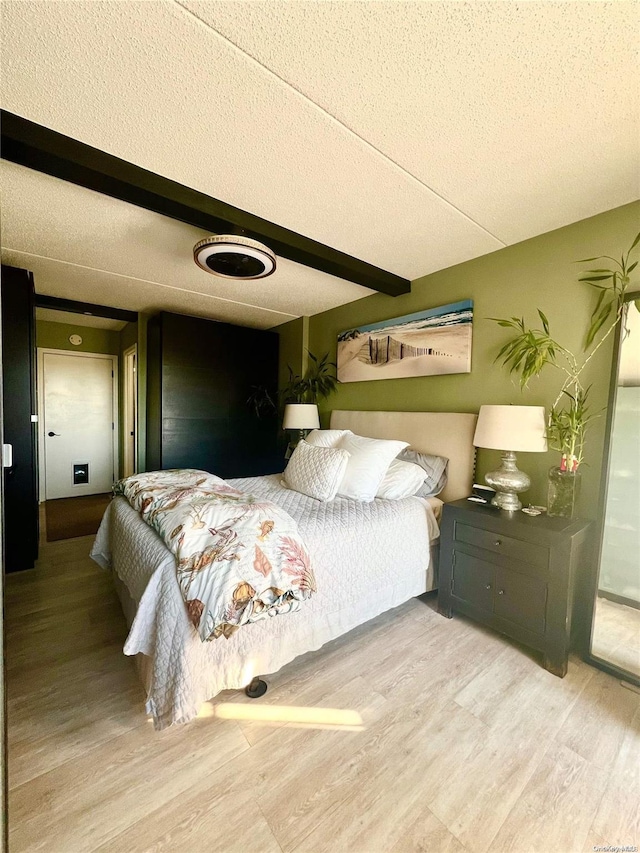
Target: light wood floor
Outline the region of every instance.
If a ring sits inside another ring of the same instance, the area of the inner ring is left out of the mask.
[[[592,851],[595,845],[637,845],[640,839],[640,697],[609,676],[574,660],[564,681],[544,671],[533,654],[459,617],[447,621],[435,612],[433,600],[412,601],[271,676],[269,693],[256,704],[240,693],[227,693],[205,707],[206,715],[187,725],[156,733],[144,715],[142,694],[132,662],[121,654],[126,629],[110,579],[87,558],[91,537],[44,545],[37,570],[7,577],[7,601],[10,765],[10,851],[133,853],[139,851],[273,853],[280,851],[378,853],[497,851]],[[242,710],[270,705],[358,711],[364,723],[360,731],[220,719],[214,715],[222,701]]]

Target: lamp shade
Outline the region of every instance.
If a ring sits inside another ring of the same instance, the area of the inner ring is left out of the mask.
[[[319,428],[320,424],[319,418],[318,409],[316,404],[286,404],[284,414],[283,429],[298,429],[298,430]]]
[[[480,409],[473,442],[476,447],[515,452],[543,452],[547,451],[545,408],[536,406],[483,405]]]

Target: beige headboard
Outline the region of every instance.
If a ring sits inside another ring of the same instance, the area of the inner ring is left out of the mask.
[[[439,497],[446,502],[464,498],[471,494],[475,464],[475,449],[472,442],[477,418],[476,414],[460,413],[356,411],[334,410],[331,415],[330,425],[331,429],[349,429],[357,434],[373,438],[396,439],[409,442],[411,447],[417,451],[447,457],[449,461],[447,485]]]

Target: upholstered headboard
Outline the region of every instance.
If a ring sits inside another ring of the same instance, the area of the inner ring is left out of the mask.
[[[471,494],[475,464],[475,451],[473,439],[477,415],[464,413],[400,412],[334,410],[331,415],[330,428],[335,429],[349,429],[357,434],[373,438],[396,439],[409,442],[411,447],[417,451],[447,457],[449,461],[447,486],[439,496],[445,502],[464,498]]]

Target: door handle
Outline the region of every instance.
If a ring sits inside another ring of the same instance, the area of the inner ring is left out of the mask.
[[[13,466],[13,448],[11,444],[6,443],[2,445],[2,467],[6,469],[11,469]]]
[[[58,436],[61,434],[56,434],[55,432],[51,431],[50,431],[46,434],[50,437]]]

